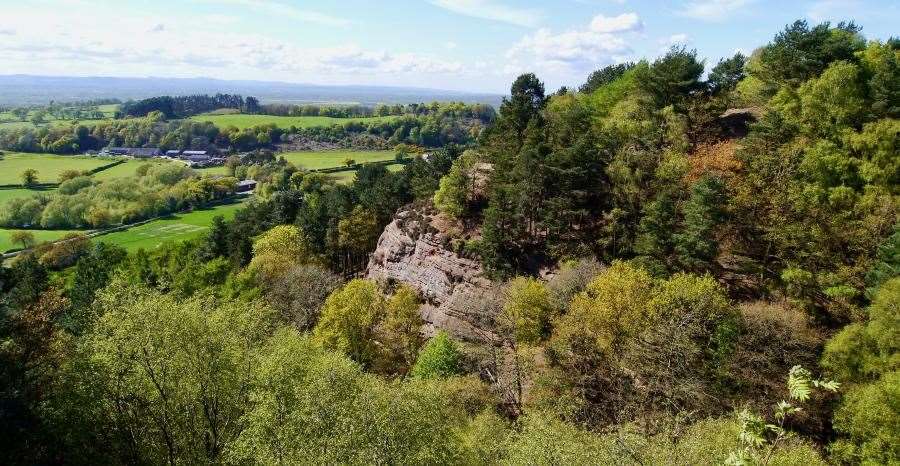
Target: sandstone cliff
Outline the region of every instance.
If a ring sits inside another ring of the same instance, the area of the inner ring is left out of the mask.
[[[496,311],[495,291],[491,281],[485,277],[481,265],[477,260],[463,257],[451,250],[451,239],[446,227],[433,208],[426,206],[408,208],[398,213],[395,218],[385,229],[369,262],[367,276],[385,287],[404,282],[416,289],[425,302],[421,309],[423,319],[426,323],[425,333],[429,335],[444,329],[455,338],[468,341],[493,342],[497,340],[492,324]]]

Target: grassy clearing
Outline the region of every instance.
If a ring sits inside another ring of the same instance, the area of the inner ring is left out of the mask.
[[[141,249],[151,250],[168,241],[181,241],[193,239],[199,237],[205,233],[215,216],[221,215],[228,219],[232,218],[237,210],[242,207],[242,202],[236,202],[232,204],[223,205],[181,214],[177,214],[123,231],[101,236],[94,239],[95,242],[103,242],[120,246],[130,251]]]
[[[203,114],[191,117],[192,120],[198,121],[211,122],[220,128],[232,126],[242,129],[265,124],[274,124],[281,128],[286,129],[293,126],[301,128],[326,127],[351,121],[378,122],[390,121],[399,117],[396,116],[358,118],[338,118],[314,116],[294,117],[263,115],[229,114],[224,115],[216,114]]]
[[[47,189],[35,189],[35,190],[20,188],[15,188],[11,189],[0,189],[0,210],[7,201],[18,198],[27,198],[37,194],[50,194],[55,192],[55,188]]]
[[[38,171],[38,181],[42,183],[56,183],[60,174],[67,170],[89,171],[114,162],[113,159],[79,156],[65,156],[44,154],[5,153],[0,161],[0,185],[15,184],[21,184],[21,173],[27,169],[32,168]]]
[[[395,152],[391,151],[350,151],[336,150],[334,151],[321,151],[289,152],[278,154],[277,155],[284,158],[296,166],[311,170],[337,167],[344,166],[344,160],[348,158],[352,159],[357,163],[363,163],[379,161],[392,160],[395,158]]]
[[[346,170],[348,171],[337,172],[328,174],[327,176],[336,182],[340,184],[349,184],[355,181],[356,170]],[[388,171],[393,172],[398,172],[402,170],[405,165],[403,164],[392,164],[387,166]]]
[[[62,238],[69,233],[79,233],[79,231],[67,230],[29,230],[34,236],[36,241],[39,242],[54,241]],[[12,250],[21,248],[21,245],[13,244],[10,240],[11,234],[19,230],[11,229],[0,229],[0,252],[7,252]]]

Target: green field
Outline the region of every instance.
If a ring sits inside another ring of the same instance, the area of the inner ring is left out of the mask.
[[[142,248],[149,250],[155,248],[166,241],[182,241],[196,238],[205,233],[215,216],[221,215],[229,220],[242,205],[241,201],[231,204],[223,205],[208,209],[197,210],[192,212],[173,215],[167,218],[153,221],[124,231],[112,233],[94,238],[94,242],[103,242],[118,245],[130,251],[134,251]]]
[[[326,127],[351,121],[378,122],[390,121],[399,117],[394,116],[359,118],[338,118],[314,116],[289,117],[265,115],[232,114],[223,115],[203,114],[191,117],[192,120],[210,122],[221,128],[232,126],[242,129],[254,126],[274,123],[280,128],[286,129],[294,126],[298,128]]]
[[[352,151],[337,150],[333,151],[317,151],[289,152],[277,154],[278,157],[283,157],[289,162],[298,167],[310,170],[329,168],[344,166],[344,160],[348,158],[354,159],[356,163],[365,163],[378,161],[393,160],[395,157],[395,152],[391,151]]]
[[[114,162],[114,160],[82,156],[65,156],[45,154],[5,153],[0,161],[0,185],[21,184],[21,173],[28,168],[35,168],[38,172],[38,180],[42,183],[56,183],[60,174],[67,170],[89,171]]]
[[[105,180],[117,178],[130,177],[135,176],[137,168],[146,164],[157,164],[172,163],[172,161],[155,159],[147,160],[139,160],[129,159],[123,163],[101,171],[93,175],[93,178],[100,180]]]
[[[14,188],[12,189],[0,189],[0,209],[10,199],[31,197],[33,195],[42,193],[49,194],[54,192],[56,188],[36,190],[32,190],[21,188]]]
[[[34,128],[35,126],[29,119],[35,115],[35,109],[29,112],[27,121],[22,121],[10,112],[0,112],[0,129]],[[83,119],[79,120],[79,124],[90,127],[102,121],[106,121],[113,118],[115,113],[119,109],[119,104],[97,105],[97,110],[103,113],[106,119],[100,120]],[[70,119],[61,120],[57,119],[52,115],[48,113],[44,116],[47,123],[53,126],[62,126],[71,124],[74,121]]]
[[[332,179],[336,182],[342,184],[350,184],[355,180],[356,170],[348,170],[344,171],[326,174],[327,176]],[[387,170],[391,172],[398,172],[402,170],[405,165],[403,164],[392,164],[387,166]]]
[[[70,233],[79,233],[78,231],[66,230],[29,230],[34,236],[37,243],[49,241],[54,241],[59,239]],[[11,243],[10,238],[11,234],[18,230],[10,229],[0,229],[0,252],[6,252],[15,249],[20,249],[21,245],[15,245]]]

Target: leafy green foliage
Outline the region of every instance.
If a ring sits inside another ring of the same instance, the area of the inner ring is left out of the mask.
[[[462,356],[456,344],[446,332],[441,331],[426,343],[419,354],[415,364],[410,373],[411,376],[424,379],[445,378],[459,374],[461,371],[461,362]]]
[[[511,281],[508,286],[506,300],[500,318],[501,324],[510,329],[515,341],[522,343],[537,343],[549,336],[551,329],[551,321],[554,316],[554,310],[549,291],[541,282],[535,279],[519,277]]]

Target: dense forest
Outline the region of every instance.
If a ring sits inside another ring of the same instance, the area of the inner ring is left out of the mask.
[[[866,41],[854,23],[810,25],[798,20],[748,56],[737,54],[710,67],[692,50],[677,46],[655,60],[609,66],[590,75],[582,87],[549,92],[533,73],[518,77],[495,117],[475,108],[402,117],[374,132],[398,142],[422,143],[426,132],[440,148],[392,173],[381,165],[363,165],[349,186],[275,160],[262,160],[254,169],[262,187],[233,220],[217,219],[204,238],[131,253],[95,240],[68,241],[32,248],[0,270],[0,453],[5,464],[895,464],[900,462],[900,276],[900,40]],[[398,210],[436,216],[450,238],[439,253],[476,261],[491,280],[492,291],[468,302],[497,336],[489,341],[464,341],[442,327],[425,334],[421,309],[431,298],[404,281],[383,286],[363,276],[386,226],[399,224]],[[96,141],[187,146],[206,127],[209,142],[234,134],[152,113],[144,118],[98,125],[82,136]],[[461,118],[485,122],[451,138],[440,123]],[[27,143],[52,146],[64,134],[42,127]],[[161,174],[150,170],[134,183],[157,190]],[[3,148],[20,142],[8,134],[0,137]],[[101,196],[89,185],[84,196]]]

